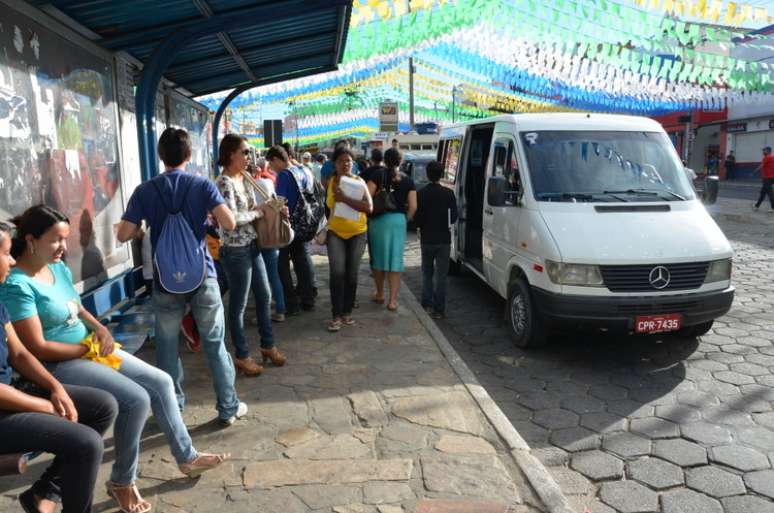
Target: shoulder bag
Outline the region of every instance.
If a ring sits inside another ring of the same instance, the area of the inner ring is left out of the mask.
[[[255,181],[249,173],[243,171],[243,176],[247,183],[260,194],[268,208],[263,209],[264,215],[253,222],[257,237],[256,242],[259,247],[268,249],[273,248],[281,248],[290,244],[293,239],[293,232],[288,218],[283,217],[281,211],[285,204],[285,199],[269,193]]]
[[[375,194],[372,200],[373,205],[372,210],[372,217],[376,217],[385,213],[396,212],[398,211],[397,203],[394,196],[392,189],[391,177],[385,173],[382,177],[381,183],[379,189]],[[383,183],[387,181],[387,185]]]

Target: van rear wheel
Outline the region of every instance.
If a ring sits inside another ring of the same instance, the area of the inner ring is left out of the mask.
[[[516,346],[522,348],[531,348],[543,345],[546,338],[544,327],[535,310],[528,285],[525,280],[520,278],[511,283],[507,307],[507,317],[511,339]]]

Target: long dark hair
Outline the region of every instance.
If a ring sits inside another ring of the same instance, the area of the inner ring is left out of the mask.
[[[218,156],[219,160],[219,165],[225,168],[230,164],[232,154],[239,149],[243,142],[248,142],[245,138],[236,134],[230,133],[224,136],[220,143]]]
[[[399,150],[393,148],[387,149],[384,154],[384,162],[390,171],[390,178],[392,182],[397,182],[400,174],[399,168],[401,163],[403,159],[403,155]]]
[[[37,205],[27,209],[23,214],[12,219],[11,221],[16,227],[16,233],[12,240],[12,246],[11,253],[13,258],[19,258],[26,248],[26,236],[30,235],[35,239],[39,238],[52,227],[61,222],[70,223],[69,219],[62,213],[52,208],[45,205]]]

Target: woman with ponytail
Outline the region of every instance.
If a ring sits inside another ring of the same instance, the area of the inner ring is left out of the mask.
[[[390,311],[397,311],[398,303],[398,295],[402,273],[404,269],[404,250],[407,226],[407,221],[412,219],[417,210],[416,188],[412,179],[399,170],[403,158],[399,150],[390,147],[384,154],[386,169],[373,173],[369,178],[368,184],[369,192],[374,195],[382,191],[391,192],[396,208],[372,218],[369,225],[369,234],[372,254],[372,265],[376,290],[372,300],[379,303],[385,302],[384,289],[385,276],[388,278],[390,296],[387,307]]]

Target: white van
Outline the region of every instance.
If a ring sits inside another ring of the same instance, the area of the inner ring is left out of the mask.
[[[460,216],[452,231],[451,267],[468,267],[507,300],[506,314],[514,343],[523,347],[540,345],[551,328],[584,326],[631,333],[652,333],[672,331],[689,338],[704,335],[711,327],[714,319],[725,314],[731,306],[735,289],[731,286],[732,247],[695,194],[673,145],[659,124],[647,118],[593,114],[512,114],[450,126],[441,131],[438,157],[445,167],[444,183],[455,188]]]

